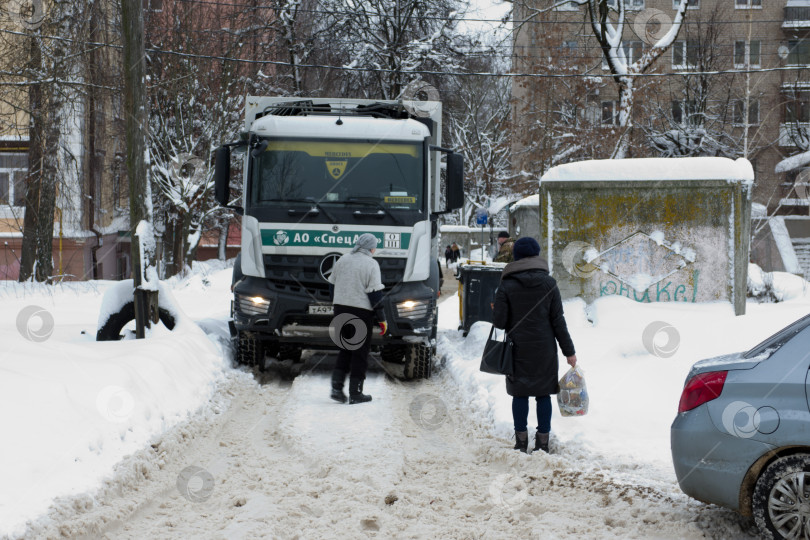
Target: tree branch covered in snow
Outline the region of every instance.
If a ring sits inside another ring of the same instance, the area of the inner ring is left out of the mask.
[[[635,60],[625,44],[625,0],[615,0],[615,10],[611,8],[607,0],[587,0],[587,8],[592,32],[601,48],[604,59],[615,83],[619,94],[618,126],[623,129],[613,157],[620,158],[625,157],[629,148],[630,135],[633,125],[633,111],[636,75],[646,72],[673,43],[678,35],[690,0],[681,0],[671,27],[659,38],[651,43],[649,48]],[[615,16],[615,22],[609,18]]]

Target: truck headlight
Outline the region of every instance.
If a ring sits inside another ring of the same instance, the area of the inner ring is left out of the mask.
[[[271,305],[271,300],[260,296],[253,296],[240,294],[236,294],[236,301],[237,311],[243,314],[250,315],[263,315],[268,313]]]
[[[428,318],[429,312],[429,302],[416,300],[409,300],[395,304],[396,305],[398,317],[411,319],[415,320]]]

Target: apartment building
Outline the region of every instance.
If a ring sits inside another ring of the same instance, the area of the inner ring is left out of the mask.
[[[49,37],[53,29],[46,12],[14,13],[22,4],[11,3],[3,13],[0,46],[0,61],[3,65],[4,78],[0,103],[0,279],[18,279],[25,208],[26,178],[29,174],[29,114],[32,104],[25,76],[20,70],[30,59],[32,41],[25,33],[41,27],[43,35],[42,93],[46,102],[39,105],[45,110],[49,94],[58,94],[59,105],[55,110],[62,126],[54,140],[52,130],[44,143],[44,151],[56,154],[59,166],[56,181],[53,251],[54,274],[56,279],[120,278],[128,274],[128,227],[123,217],[127,201],[127,183],[123,165],[124,147],[123,125],[120,121],[121,96],[115,89],[120,79],[120,51],[110,47],[75,47],[85,53],[72,55],[70,65],[57,73],[47,57],[60,45],[66,51],[70,46]],[[118,32],[112,2],[95,2],[87,4],[87,34],[81,37],[88,42],[116,44]],[[72,82],[58,87],[51,82],[55,77]],[[6,74],[20,72],[17,77]]]
[[[45,86],[44,92],[59,91],[61,100],[59,140],[46,141],[47,151],[59,152],[53,247],[52,245],[55,279],[123,279],[130,276],[129,189],[125,162],[126,148],[123,103],[120,16],[118,2],[103,1],[76,3],[89,23],[81,26],[81,34],[61,42],[72,44],[69,64],[59,76],[61,80],[80,82]],[[28,81],[21,72],[17,78],[6,76],[0,90],[0,279],[17,279],[19,275],[25,208],[26,178],[29,173],[29,117],[30,101]],[[218,56],[222,33],[228,34],[228,24],[245,24],[240,18],[244,4],[234,0],[219,2],[165,2],[161,0],[143,0],[147,48],[166,49]],[[24,34],[35,27],[28,18],[36,14],[15,14],[13,1],[9,7],[0,9],[0,65],[4,74],[17,72],[30,60],[31,39]],[[150,68],[154,79],[164,76],[169,81],[188,77],[162,73],[166,63],[158,60],[179,57],[155,52],[150,56]],[[217,237],[206,233],[197,258],[217,257]],[[250,39],[239,55],[256,56],[257,39]],[[212,80],[217,69],[215,65],[199,69]],[[174,102],[152,90],[153,97],[172,107]],[[47,34],[55,31],[44,12],[43,26]],[[229,239],[238,238],[238,228],[229,227]],[[216,92],[220,90],[212,85],[197,91]],[[228,253],[232,255],[236,249],[230,240]],[[46,55],[52,44],[60,41],[46,41]],[[170,82],[159,86],[174,91]],[[189,48],[184,40],[195,45],[196,49]],[[174,239],[169,238],[164,243],[170,246]],[[183,25],[179,33],[176,24]]]
[[[810,150],[810,0],[690,0],[682,28],[674,43],[642,76],[635,79],[629,157],[686,156],[714,155],[749,158],[755,170],[754,202],[764,205],[769,215],[783,216],[797,252],[810,270],[810,157],[783,164],[783,159]],[[624,130],[619,124],[618,89],[592,30],[586,5],[527,0],[515,3],[514,72],[541,75],[517,78],[513,87],[515,134],[515,167],[538,176],[552,165],[574,160],[611,157],[616,139]],[[628,65],[633,63],[670,29],[679,7],[679,0],[624,0],[625,18],[622,47]],[[617,21],[616,2],[612,0],[611,20]]]

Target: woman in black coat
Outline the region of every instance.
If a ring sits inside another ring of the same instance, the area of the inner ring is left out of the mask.
[[[536,396],[538,424],[534,450],[542,449],[547,453],[552,409],[550,395],[558,393],[558,343],[572,368],[577,361],[573,344],[565,321],[560,293],[555,280],[549,275],[547,262],[539,256],[540,248],[536,240],[530,237],[523,237],[516,241],[513,248],[514,262],[509,263],[504,269],[501,282],[495,296],[493,319],[494,327],[505,329],[513,341],[514,375],[506,377],[507,393],[513,397],[512,407],[516,437],[516,448],[526,453],[528,445],[527,425],[529,406],[529,397]]]

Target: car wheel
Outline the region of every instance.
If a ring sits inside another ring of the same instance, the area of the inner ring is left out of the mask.
[[[810,538],[810,454],[796,454],[777,459],[767,467],[757,480],[754,490],[752,508],[756,524],[763,533],[777,539]]]

